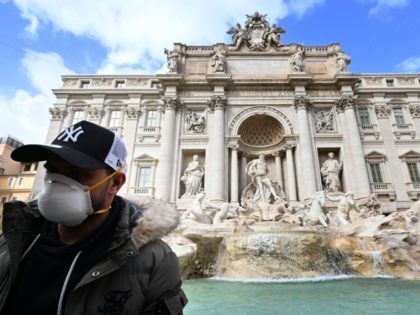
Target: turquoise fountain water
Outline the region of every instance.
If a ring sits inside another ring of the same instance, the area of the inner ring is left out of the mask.
[[[222,280],[195,280],[185,281],[183,286],[190,300],[185,310],[184,315],[223,315],[298,314],[338,314],[342,315],[353,314],[388,314],[409,315],[420,314],[420,281],[407,281],[389,278],[351,278],[343,276],[332,278],[325,277],[308,280],[303,279],[283,280],[276,282],[259,282],[250,280],[238,282]]]

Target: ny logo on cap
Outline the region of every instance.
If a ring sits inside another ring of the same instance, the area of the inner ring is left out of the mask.
[[[75,129],[73,125],[62,132],[61,135],[56,139],[58,140],[62,140],[63,142],[67,142],[70,140],[74,142],[77,142],[79,136],[84,133],[84,132],[81,126],[80,126]]]

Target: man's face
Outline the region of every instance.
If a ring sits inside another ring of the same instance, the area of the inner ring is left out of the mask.
[[[110,171],[104,168],[98,169],[85,169],[79,168],[61,159],[57,158],[52,158],[46,161],[44,166],[47,172],[60,174],[69,177],[83,185],[88,186],[92,186],[110,174]],[[98,210],[104,208],[104,202],[106,201],[108,194],[108,189],[111,184],[109,180],[108,180],[89,192],[91,197],[92,205],[94,210]]]

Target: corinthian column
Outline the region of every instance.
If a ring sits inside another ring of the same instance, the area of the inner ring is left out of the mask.
[[[174,153],[174,142],[175,116],[176,110],[179,106],[179,102],[174,98],[163,99],[165,103],[164,108],[165,114],[162,126],[161,144],[158,167],[157,166],[156,189],[156,197],[165,200],[169,200],[170,188],[172,181],[172,165]]]
[[[355,103],[355,98],[351,95],[343,95],[340,100],[336,101],[337,108],[344,110],[344,114],[346,123],[346,131],[343,135],[345,141],[351,150],[347,153],[350,154],[353,168],[352,177],[353,188],[357,198],[366,197],[370,195],[370,188],[369,179],[365,162],[364,153],[360,136],[354,109]]]
[[[297,96],[294,101],[294,105],[297,112],[297,121],[299,132],[299,139],[301,155],[301,186],[302,195],[303,199],[310,197],[313,193],[317,191],[317,186],[315,168],[315,164],[314,162],[315,158],[312,145],[313,141],[310,130],[307,109],[307,107],[311,105],[311,102],[309,98],[305,96]]]
[[[231,197],[231,202],[234,203],[238,203],[238,180],[239,182],[238,173],[238,156],[237,152],[238,146],[236,145],[231,145]]]
[[[207,183],[209,184],[206,189],[207,200],[222,201],[224,200],[224,193],[225,169],[224,165],[225,159],[225,142],[224,135],[225,137],[224,126],[224,108],[226,104],[226,98],[219,96],[214,96],[208,103],[210,111],[213,112],[213,115],[211,133],[209,137],[209,145],[207,153],[206,160],[209,159],[210,170],[205,175],[209,177]]]
[[[274,152],[276,153],[272,154],[275,158],[276,174],[277,179],[278,183],[284,191],[283,182],[281,166],[281,163],[280,152]]]
[[[287,171],[288,191],[289,195],[288,197],[289,201],[295,201],[297,200],[296,187],[296,180],[294,168],[293,151],[292,153],[293,146],[287,144],[286,149],[286,161]]]

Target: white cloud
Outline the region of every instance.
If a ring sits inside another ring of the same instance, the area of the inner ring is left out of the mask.
[[[52,107],[56,97],[51,93],[51,88],[61,87],[61,80],[60,76],[63,74],[72,74],[75,73],[65,67],[61,58],[58,54],[52,52],[46,53],[31,51],[27,51],[21,63],[23,70],[32,84],[39,93],[33,94],[20,88],[10,97],[0,94],[0,131],[0,135],[5,136],[10,135],[18,138],[27,143],[44,143],[50,118],[48,112],[48,108]]]
[[[14,0],[23,17],[29,21],[28,32],[35,32],[40,29],[40,25],[51,25],[58,31],[69,32],[78,36],[83,36],[94,39],[107,49],[108,54],[98,72],[103,73],[111,70],[117,72],[126,71],[131,68],[142,73],[150,73],[160,69],[165,61],[164,48],[172,48],[174,40],[188,45],[200,44],[211,44],[230,40],[226,32],[228,25],[238,22],[244,23],[245,14],[251,14],[257,10],[261,13],[268,14],[271,23],[290,14],[301,17],[309,10],[318,5],[323,4],[326,0],[304,0],[300,1],[284,0],[268,0],[264,1],[246,0],[215,0],[211,1],[197,0],[182,0],[178,1],[158,0],[153,1],[111,0],[92,1],[80,0],[67,1],[47,0]]]
[[[163,73],[166,69],[166,59],[163,48],[172,49],[174,41],[190,45],[213,44],[219,42],[230,42],[230,36],[225,32],[237,22],[244,23],[247,14],[251,14],[257,11],[268,16],[269,22],[273,23],[289,15],[294,15],[300,18],[316,6],[324,4],[326,0],[267,0],[263,1],[251,0],[181,0],[177,1],[167,0],[122,0],[118,1],[112,0],[91,1],[81,0],[66,1],[62,0],[13,0],[20,12],[21,17],[27,21],[26,32],[35,37],[50,27],[57,33],[64,32],[95,40],[105,48],[107,53],[106,58],[101,61],[96,73]],[[28,51],[22,61],[23,69],[38,93],[32,94],[22,89],[16,90],[12,96],[0,95],[0,135],[7,134],[7,130],[13,130],[14,135],[27,142],[44,142],[50,118],[48,111],[55,101],[50,89],[61,85],[60,75],[72,73],[64,64],[60,56],[54,53],[44,53]]]
[[[411,57],[406,59],[397,65],[396,68],[400,71],[408,73],[416,73],[420,72],[420,56],[416,57]]]
[[[387,16],[388,16],[389,10],[390,9],[398,8],[402,8],[408,6],[411,0],[364,0],[374,4],[374,6],[370,9],[369,14],[375,16],[379,17],[383,14]]]

